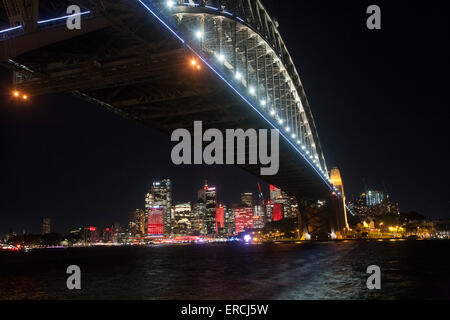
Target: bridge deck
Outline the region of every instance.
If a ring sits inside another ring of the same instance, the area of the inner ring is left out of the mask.
[[[120,115],[169,134],[175,129],[180,128],[192,129],[195,120],[203,120],[204,129],[217,128],[223,130],[230,128],[272,128],[239,97],[203,65],[200,71],[189,65],[193,55],[157,23],[135,5],[131,4],[127,9],[128,13],[121,16],[106,16],[110,24],[106,24],[94,31],[46,45],[15,57],[14,61],[34,71],[33,73],[22,70],[17,86],[31,96],[53,93],[76,93],[81,96],[88,97]],[[292,148],[286,141],[280,138],[280,169],[278,175],[261,177],[293,195],[314,199],[323,199],[328,197],[330,192],[328,186],[318,178],[317,174]],[[259,176],[259,167],[246,165],[243,168]],[[16,65],[8,64],[8,67],[18,70]]]

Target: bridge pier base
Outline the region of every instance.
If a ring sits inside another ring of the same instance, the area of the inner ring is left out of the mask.
[[[344,220],[345,211],[343,207],[342,200],[331,195],[329,198],[322,200],[310,200],[299,197],[297,199],[299,206],[298,228],[301,233],[300,240],[329,240],[342,239],[345,235],[346,229],[345,218]]]

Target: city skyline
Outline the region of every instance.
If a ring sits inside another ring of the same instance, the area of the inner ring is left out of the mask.
[[[259,215],[254,211],[261,205],[260,200],[263,204],[262,213],[264,217],[263,227],[267,221],[278,221],[286,218],[297,217],[299,212],[291,212],[291,205],[284,201],[292,201],[296,202],[295,198],[272,185],[267,185],[267,188],[261,188],[258,182],[253,190],[240,190],[238,187],[235,191],[239,193],[238,199],[228,200],[221,199],[221,189],[215,185],[209,189],[207,179],[204,180],[204,186],[194,187],[192,192],[194,195],[188,199],[173,199],[173,192],[177,189],[170,178],[163,179],[155,179],[150,183],[150,187],[144,192],[142,203],[134,208],[122,213],[118,219],[107,219],[100,223],[78,223],[74,222],[70,224],[64,229],[51,227],[51,231],[55,233],[67,234],[69,230],[80,227],[93,227],[101,229],[107,228],[113,224],[118,223],[121,227],[131,231],[132,228],[130,224],[133,219],[130,215],[136,216],[141,211],[145,216],[145,230],[147,230],[147,221],[148,213],[150,208],[161,208],[164,221],[169,225],[174,222],[169,219],[167,220],[166,215],[171,213],[179,205],[183,205],[189,203],[193,212],[195,209],[195,204],[203,197],[201,193],[204,189],[207,192],[214,192],[215,202],[214,214],[216,214],[218,207],[224,206],[230,210],[234,210],[234,207],[242,209],[251,208],[254,215]],[[374,190],[366,189],[361,194],[356,197],[347,198],[346,202],[350,207],[362,197],[364,197],[364,203],[370,207],[381,203],[384,198],[390,198],[389,194]],[[11,227],[4,231],[0,231],[0,236],[10,232],[20,234],[24,232],[27,234],[38,234],[42,233],[33,229],[23,225],[15,229]],[[41,230],[50,230],[50,221],[54,221],[55,217],[47,217],[40,218],[41,225],[39,227],[43,234],[48,233]],[[167,195],[170,202],[166,204],[165,199],[154,195],[154,190],[162,195],[160,188],[167,188],[168,183]],[[378,201],[370,200],[370,193],[376,194]],[[217,215],[215,220],[210,223],[217,226]],[[172,232],[164,230],[161,234],[169,234]],[[268,204],[272,204],[272,208],[266,209]],[[215,230],[207,234],[215,234]],[[347,216],[353,214],[347,211]],[[274,201],[274,199],[280,199],[280,201]],[[368,192],[367,198],[365,192]],[[396,204],[398,209],[398,201]]]
[[[359,195],[363,188],[363,177],[368,186],[383,191],[383,180],[392,196],[400,202],[404,211],[415,210],[432,218],[445,218],[449,216],[448,189],[445,164],[432,156],[430,150],[440,158],[444,158],[446,127],[445,106],[449,93],[445,90],[446,54],[438,45],[441,38],[441,19],[432,19],[440,14],[431,8],[425,24],[412,26],[408,33],[402,28],[409,23],[401,18],[405,16],[423,20],[421,8],[409,6],[406,13],[394,4],[384,4],[387,14],[383,19],[385,28],[377,34],[367,32],[363,22],[364,5],[296,3],[297,11],[291,9],[292,3],[274,4],[266,1],[267,8],[278,20],[281,32],[288,43],[294,60],[299,67],[319,130],[329,167],[336,166],[340,168],[348,199]],[[26,221],[38,232],[43,216],[55,217],[55,229],[68,225],[70,217],[77,217],[81,223],[93,218],[100,221],[111,215],[118,217],[140,204],[142,191],[153,177],[167,176],[180,186],[179,190],[188,190],[206,178],[226,192],[224,198],[237,199],[240,194],[233,192],[232,183],[243,185],[252,190],[259,179],[238,168],[190,166],[179,169],[171,164],[169,138],[151,129],[123,119],[73,97],[60,94],[33,98],[28,104],[15,104],[9,96],[10,73],[1,71],[2,89],[0,119],[3,132],[1,166],[3,170],[0,190],[4,196],[1,205],[0,228],[6,231],[11,227],[18,228]],[[415,76],[418,72],[431,81],[421,83],[421,90],[427,94],[410,96],[411,89],[416,85]],[[175,191],[174,199],[191,197],[181,191]],[[429,105],[430,111],[425,114],[419,111],[423,105]],[[415,37],[423,40],[424,45],[414,42]],[[343,74],[351,75],[341,82]],[[437,174],[430,174],[430,168],[436,170]],[[425,61],[418,65],[415,61]],[[348,50],[354,44],[354,50]]]
[[[449,20],[441,4],[382,0],[376,1],[172,0],[1,0],[0,11],[0,300],[96,301],[151,301],[142,312],[162,311],[166,318],[288,317],[318,315],[317,302],[310,306],[302,300],[393,301],[397,300],[422,301],[450,299],[450,260],[444,258],[450,247],[450,208],[447,158],[450,54],[444,40],[449,38]]]

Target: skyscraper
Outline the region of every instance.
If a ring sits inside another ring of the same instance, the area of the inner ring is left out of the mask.
[[[226,208],[223,204],[219,204],[216,211],[216,234],[221,234],[223,235],[225,231],[225,214]]]
[[[44,234],[49,234],[51,231],[51,222],[50,218],[45,218],[43,219],[42,232]]]
[[[270,200],[273,205],[277,203],[283,205],[281,206],[283,211],[282,216],[282,218],[290,218],[296,216],[296,212],[294,213],[292,209],[296,207],[296,202],[295,198],[290,197],[287,193],[279,189],[272,185],[270,185]],[[273,214],[273,221],[278,221],[276,220],[275,219],[275,211]]]
[[[236,208],[234,209],[235,221],[235,233],[238,234],[245,231],[247,229],[253,229],[253,209],[248,207],[242,207],[240,208]]]
[[[187,235],[191,234],[192,223],[191,220],[192,210],[190,201],[186,203],[181,203],[174,206],[174,216],[173,233],[177,235]]]
[[[242,193],[241,196],[241,202],[244,207],[253,207],[254,201],[253,197],[253,193]]]
[[[370,206],[380,205],[382,203],[384,196],[382,192],[374,190],[368,190],[366,196],[367,205]]]
[[[226,234],[229,235],[233,235],[235,232],[235,222],[234,209],[230,208],[226,209],[225,210],[225,220]]]
[[[137,235],[144,236],[147,234],[146,229],[146,224],[147,224],[145,211],[140,209],[137,209],[130,214],[129,226],[129,230],[132,235],[135,236]]]
[[[209,187],[206,180],[204,187],[198,191],[198,197],[205,205],[205,213],[203,219],[203,230],[205,234],[210,235],[215,235],[216,233],[217,200],[216,187]]]
[[[149,193],[147,193],[145,201],[146,201],[146,210],[148,216],[150,208],[159,207],[163,209],[163,220],[164,234],[169,237],[171,233],[172,221],[172,187],[170,179],[165,179],[161,181],[157,181],[153,182],[152,187]]]
[[[269,200],[268,200],[265,207],[265,223],[269,223],[273,221],[273,205],[271,201]]]
[[[156,206],[148,209],[148,226],[147,230],[148,236],[153,237],[159,237],[164,236],[164,216],[165,208],[161,206]]]
[[[283,204],[278,202],[274,203],[273,202],[272,209],[272,214],[273,216],[272,221],[278,221],[283,219],[283,212],[284,212],[283,208]]]
[[[252,208],[254,208],[253,213],[253,228],[257,229],[261,229],[264,227],[265,223],[265,214],[264,207],[260,205],[256,205]]]

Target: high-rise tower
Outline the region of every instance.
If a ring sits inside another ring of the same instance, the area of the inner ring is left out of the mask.
[[[205,204],[205,211],[203,219],[203,233],[208,235],[212,235],[216,234],[217,207],[217,195],[215,187],[209,187],[206,180],[204,187],[198,191],[198,197],[201,202]]]
[[[49,218],[45,218],[43,219],[42,232],[43,234],[47,234],[51,232],[51,220]]]
[[[164,236],[170,236],[172,229],[172,187],[170,179],[164,179],[160,181],[154,181],[152,185],[151,190],[147,193],[145,201],[146,201],[146,211],[147,216],[151,208],[159,207],[163,209],[163,214]]]

